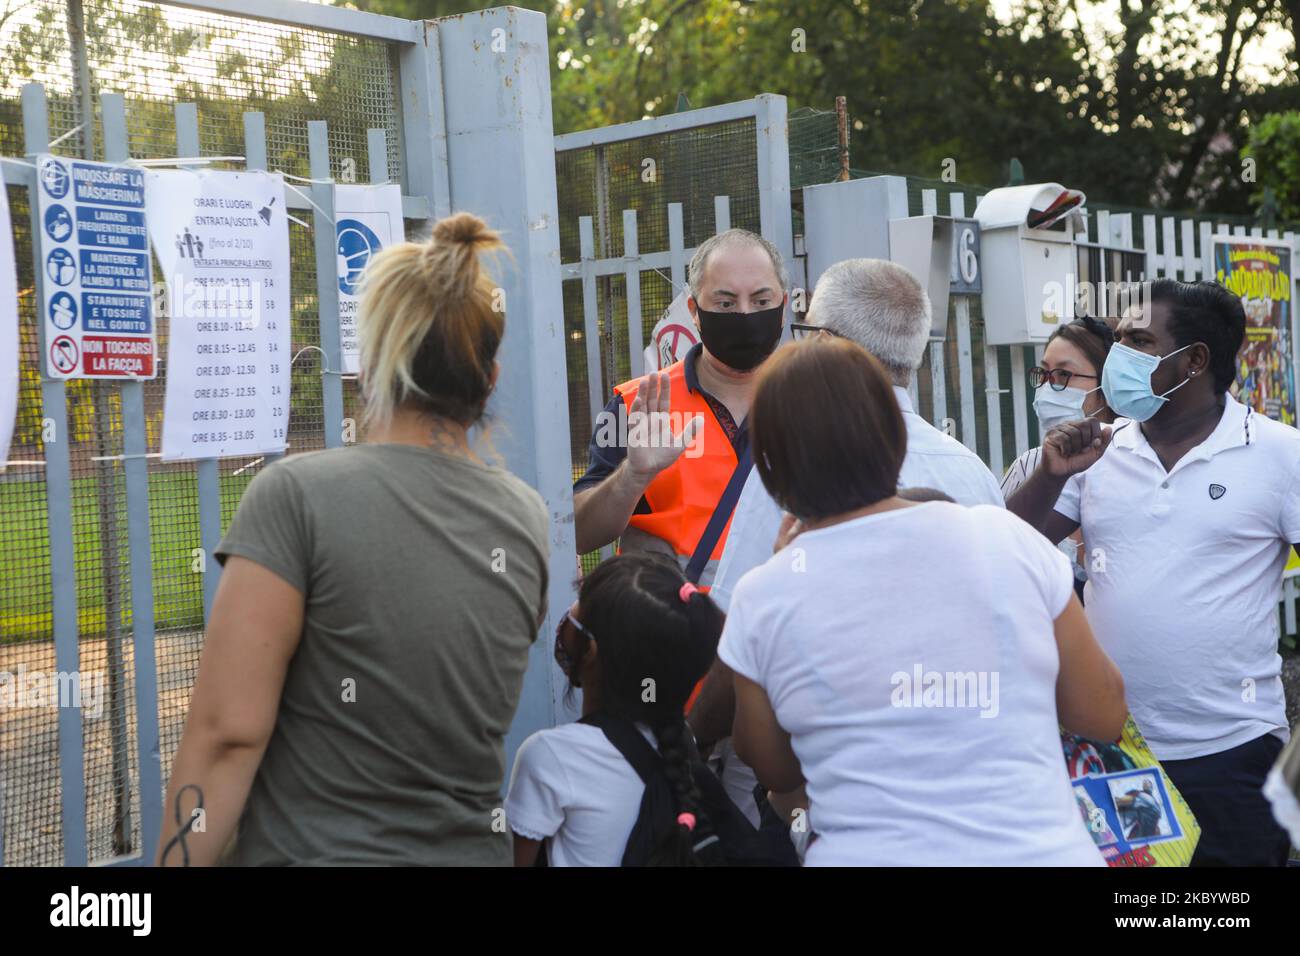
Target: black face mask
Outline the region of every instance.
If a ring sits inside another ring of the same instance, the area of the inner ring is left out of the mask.
[[[781,335],[784,303],[769,309],[748,313],[726,312],[712,312],[696,306],[702,342],[711,355],[732,369],[743,372],[754,369],[775,350]]]

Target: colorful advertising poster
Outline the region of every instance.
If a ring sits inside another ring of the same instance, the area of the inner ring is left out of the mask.
[[[336,228],[336,247],[339,287],[340,342],[344,374],[356,374],[360,369],[356,321],[361,277],[367,264],[384,247],[404,240],[404,223],[402,215],[400,186],[394,185],[336,185],[334,201]]]
[[[1297,424],[1296,388],[1293,346],[1293,267],[1291,248],[1283,241],[1246,237],[1216,236],[1213,243],[1215,276],[1218,282],[1241,299],[1246,315],[1246,339],[1238,356],[1237,379],[1234,393],[1239,400],[1271,418],[1292,426]]]
[[[1118,741],[1095,741],[1074,735],[1061,736],[1065,759],[1082,822],[1109,867],[1187,867],[1199,840],[1200,828],[1190,809],[1163,771],[1130,715]]]
[[[153,378],[156,373],[156,340],[152,310],[152,280],[145,207],[144,171],[127,165],[91,162],[44,154],[38,157],[38,203],[44,271],[42,313],[46,329],[46,367],[50,378]]]
[[[284,452],[290,405],[290,255],[283,180],[266,172],[188,171],[150,171],[146,177],[150,235],[167,283],[169,331],[162,451],[163,460],[211,458]]]

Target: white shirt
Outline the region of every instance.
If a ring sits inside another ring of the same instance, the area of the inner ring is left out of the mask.
[[[1037,468],[1041,460],[1042,446],[1038,445],[1029,449],[1017,457],[1005,473],[1001,482],[1000,491],[1004,498],[1009,500]]]
[[[962,505],[990,504],[1003,507],[1004,501],[997,480],[979,457],[960,442],[938,430],[913,410],[908,392],[904,388],[894,387],[907,431],[907,448],[899,479],[899,488],[931,488],[945,493]],[[744,574],[770,558],[783,515],[782,510],[766,491],[755,468],[748,477],[732,517],[718,571],[710,590],[710,596],[726,611],[735,585]]]
[[[1300,542],[1300,432],[1248,409],[1228,395],[1220,425],[1167,473],[1136,422],[1117,429],[1105,454],[1091,468],[1069,480],[1054,509],[1081,525],[1090,569],[1084,604],[1096,637],[1123,673],[1131,713],[1155,755],[1162,760],[1186,759],[1221,752],[1269,733],[1288,739],[1276,619],[1284,568],[1292,542]]]
[[[880,513],[806,532],[739,582],[718,651],[732,669],[763,687],[801,765],[810,802],[809,823],[818,837],[808,850],[807,865],[1105,865],[1079,814],[1061,751],[1055,697],[1059,661],[1053,625],[1073,593],[1068,560],[1029,525],[1001,508],[932,502]]]
[[[1029,449],[1018,457],[1007,470],[1003,477],[1000,488],[1001,493],[1006,501],[1010,499],[1039,466],[1042,450],[1041,445]],[[1075,578],[1079,581],[1087,581],[1086,569],[1078,563],[1078,548],[1073,538],[1067,537],[1058,543],[1058,547],[1070,560]]]
[[[547,841],[549,866],[620,867],[629,837],[636,822],[645,788],[636,772],[598,727],[574,722],[536,732],[524,741],[517,753],[505,806],[507,820],[513,832],[527,838]],[[657,749],[653,733],[644,724],[637,724],[638,730]]]
[[[939,430],[914,411],[907,389],[893,386],[907,430],[907,448],[899,479],[899,488],[924,487],[942,491],[963,505],[989,504],[1003,506],[1004,500],[996,479],[982,460],[964,445]],[[770,558],[784,512],[765,490],[757,469],[752,469],[735,508],[717,572],[708,593],[725,612],[740,577]],[[716,744],[714,764],[721,763],[724,788],[753,825],[758,826],[760,817],[751,795],[758,779],[734,753],[727,738]]]

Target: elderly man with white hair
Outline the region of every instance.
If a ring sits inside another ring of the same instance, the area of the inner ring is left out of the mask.
[[[938,490],[962,505],[1004,504],[998,482],[981,459],[961,443],[932,426],[913,409],[907,387],[921,364],[931,327],[931,304],[923,287],[909,271],[889,260],[849,259],[829,267],[817,281],[806,324],[794,324],[795,339],[808,335],[838,335],[861,345],[882,363],[891,377],[907,431],[907,448],[899,479],[899,489],[924,488]],[[748,478],[735,510],[710,596],[726,611],[738,579],[771,557],[785,515],[765,490],[755,468]],[[728,733],[733,703],[730,680],[714,680],[712,674],[689,718],[701,745]],[[757,824],[760,813],[752,794],[757,779],[731,752],[727,739],[715,748],[714,761],[734,802]]]

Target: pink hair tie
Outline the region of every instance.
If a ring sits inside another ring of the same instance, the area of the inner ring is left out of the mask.
[[[688,812],[684,812],[678,815],[677,820],[678,824],[685,826],[688,830],[693,831],[696,824],[696,818],[694,814]]]
[[[699,590],[696,585],[688,581],[682,585],[679,591],[679,597],[683,603],[689,602],[690,596]]]

